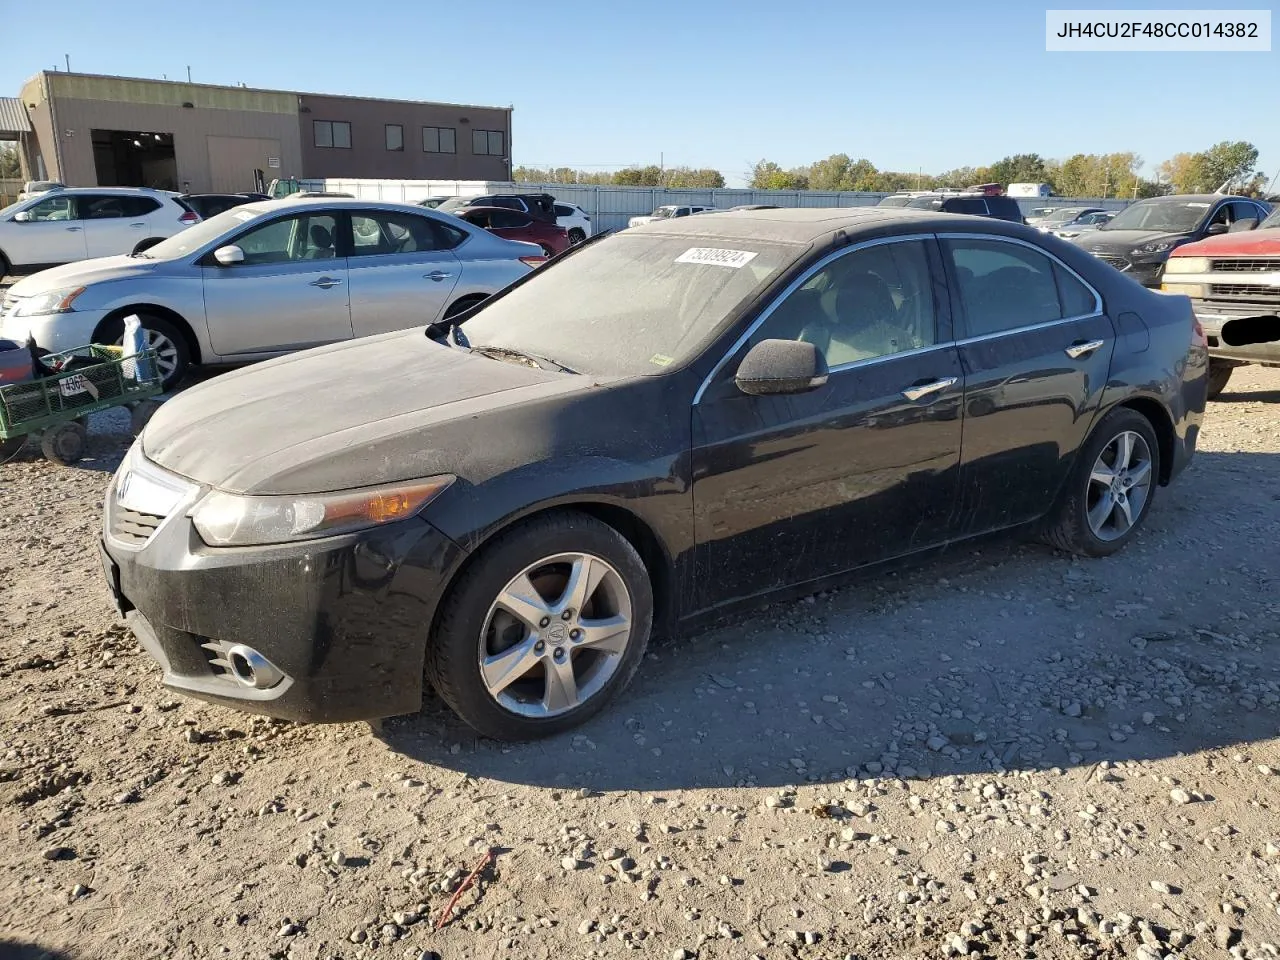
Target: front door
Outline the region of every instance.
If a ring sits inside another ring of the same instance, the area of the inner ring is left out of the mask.
[[[244,250],[244,262],[225,266],[218,264],[210,254],[203,266],[206,317],[211,345],[219,356],[292,351],[352,338],[347,261],[337,248],[338,214],[327,211],[311,211],[288,215],[252,228],[230,242]]]
[[[22,266],[60,264],[82,260],[87,256],[84,226],[79,214],[76,197],[55,192],[45,197],[26,209],[29,220],[18,225],[21,230],[10,254],[13,264]]]
[[[952,282],[960,355],[966,377],[964,442],[960,512],[962,532],[974,535],[1035,519],[1049,510],[1078,449],[1092,425],[1109,372],[1116,337],[1113,325],[1103,311],[1100,297],[1073,272],[1035,247],[1017,240],[987,236],[944,237],[941,242]]]
[[[360,337],[409,328],[433,322],[441,316],[460,277],[462,265],[449,248],[457,239],[433,220],[416,214],[381,211],[355,211],[351,216],[352,241],[349,268],[351,319],[354,335]]]
[[[912,552],[947,540],[956,493],[961,444],[963,378],[952,335],[936,244],[926,237],[867,244],[829,258],[796,282],[767,312],[759,326],[709,383],[693,410],[693,464],[699,607],[705,608]],[[732,373],[750,347],[764,339],[800,339],[816,344],[831,368],[826,385],[804,394],[758,397],[739,392]]]

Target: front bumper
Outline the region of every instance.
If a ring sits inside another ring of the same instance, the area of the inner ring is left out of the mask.
[[[424,520],[415,518],[355,535],[271,547],[211,548],[203,543],[187,515],[189,501],[167,518],[142,521],[117,506],[114,479],[107,492],[102,548],[104,571],[116,605],[146,651],[162,665],[164,685],[179,692],[256,713],[306,722],[343,722],[416,712],[421,706],[425,644],[438,601],[448,577],[462,558],[462,549]],[[278,681],[261,690],[240,680],[228,665],[228,652],[240,645],[259,653],[281,673]]]
[[[77,311],[73,312],[25,317],[7,313],[0,317],[0,339],[8,339],[23,344],[29,337],[33,338],[37,346],[52,353],[57,353],[91,343],[95,332],[108,311]]]
[[[1092,255],[1116,268],[1144,286],[1159,288],[1165,264],[1165,261],[1136,261],[1123,254],[1103,251],[1099,252],[1091,251]]]
[[[1209,353],[1212,358],[1254,363],[1280,364],[1280,342],[1231,346],[1221,343],[1221,331],[1226,322],[1233,319],[1260,317],[1275,317],[1277,321],[1277,335],[1280,336],[1280,307],[1276,304],[1216,301],[1193,299],[1192,304],[1195,313],[1205,331],[1209,346]]]

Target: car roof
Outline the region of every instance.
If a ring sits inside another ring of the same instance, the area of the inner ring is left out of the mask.
[[[295,194],[289,197],[265,201],[252,201],[235,208],[242,212],[266,213],[284,209],[292,210],[308,207],[378,209],[397,212],[411,212],[422,216],[445,215],[415,203],[367,200],[347,197],[299,197]]]
[[[853,235],[878,231],[897,222],[915,229],[953,232],[959,229],[979,228],[984,232],[1007,232],[1026,237],[1028,228],[990,218],[895,207],[860,206],[844,208],[789,208],[753,211],[716,211],[703,216],[656,221],[636,227],[635,231],[712,240],[732,240],[736,238],[803,244],[810,243],[842,233]]]
[[[65,187],[58,190],[58,194],[81,194],[85,193],[131,195],[142,194],[175,197],[179,195],[171,191],[162,190],[154,188],[138,187]]]
[[[1177,194],[1160,197],[1145,198],[1136,202],[1206,202],[1211,203],[1223,200],[1250,200],[1251,198],[1235,195],[1213,194]]]

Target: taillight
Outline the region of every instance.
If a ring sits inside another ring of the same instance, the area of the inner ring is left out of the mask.
[[[519,257],[520,261],[532,268],[537,268],[546,262],[550,258],[540,255],[538,256],[531,256]]]
[[[200,222],[200,216],[193,211],[188,210],[179,218],[179,222],[188,225],[194,224]]]

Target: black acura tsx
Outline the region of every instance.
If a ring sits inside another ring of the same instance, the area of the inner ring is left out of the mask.
[[[628,684],[654,631],[672,632],[743,603],[817,589],[854,571],[990,532],[1015,528],[1091,558],[1114,553],[1136,535],[1156,496],[1191,459],[1205,405],[1207,352],[1188,299],[1151,292],[1068,242],[1007,221],[891,208],[738,211],[663,221],[581,245],[452,321],[307,351],[219,377],[165,402],[129,452],[106,493],[102,559],[117,606],[175,691],[304,722],[369,719],[418,711],[427,681],[466,722],[493,738],[527,738],[556,732],[588,718]]]

